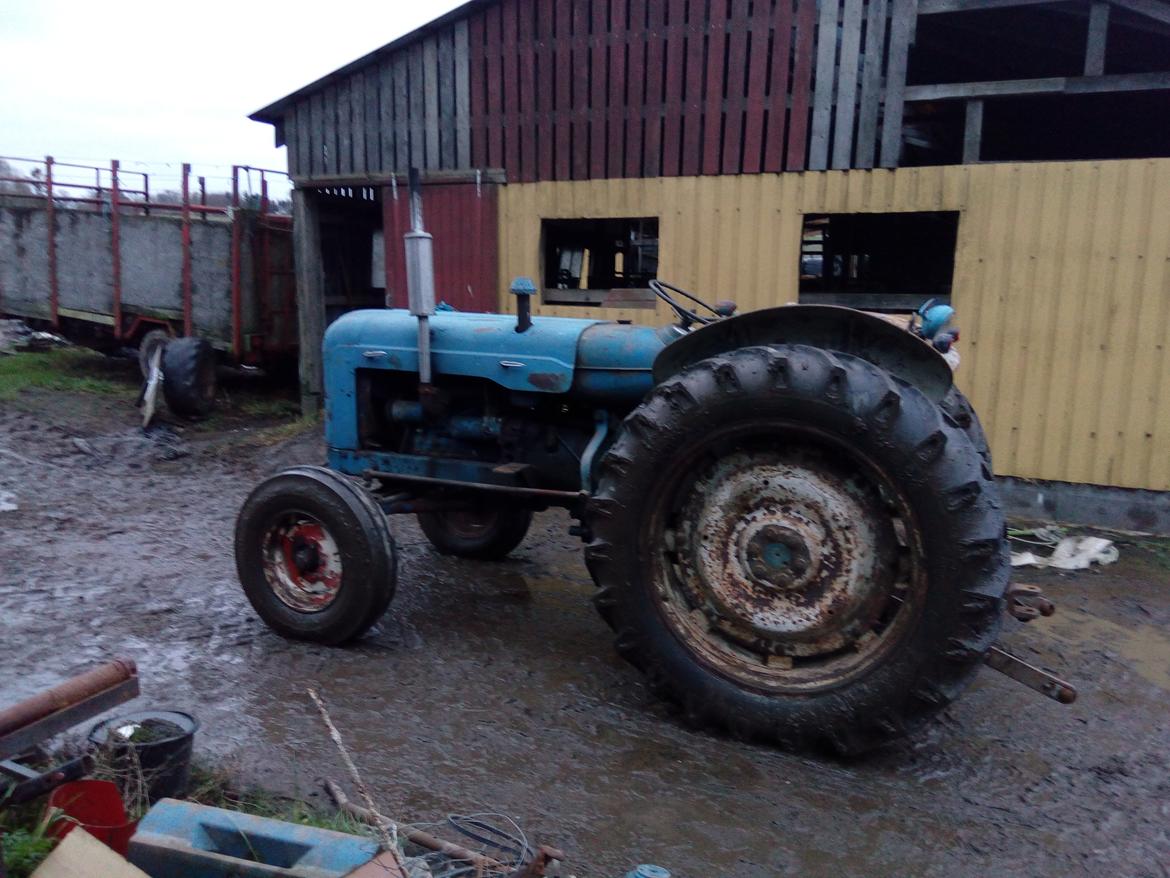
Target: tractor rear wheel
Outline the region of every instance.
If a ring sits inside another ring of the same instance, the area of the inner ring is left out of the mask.
[[[745,348],[697,363],[656,388],[628,418],[604,459],[586,518],[592,535],[585,559],[598,586],[597,607],[617,633],[618,652],[646,672],[654,689],[680,703],[689,722],[725,727],[737,736],[799,749],[828,745],[844,754],[866,750],[914,730],[958,696],[997,637],[1008,574],[1004,521],[987,468],[965,432],[951,424],[924,394],[856,356],[798,345]]]
[[[442,554],[481,560],[500,560],[515,549],[524,539],[532,520],[532,512],[527,510],[475,507],[470,509],[422,513],[417,515],[420,528],[436,550]]]
[[[235,546],[237,570],[246,595],[261,619],[283,636],[332,645],[358,638],[384,614],[395,592],[397,555],[384,515],[368,493],[346,477],[324,467],[302,466],[288,469],[260,483],[246,500],[236,521]]]

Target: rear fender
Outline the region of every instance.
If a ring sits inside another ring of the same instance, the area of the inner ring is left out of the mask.
[[[866,360],[916,387],[935,403],[941,402],[953,383],[952,371],[944,358],[927,343],[880,317],[850,308],[819,305],[790,305],[749,312],[709,324],[667,345],[653,362],[653,378],[657,385],[696,362],[741,348],[774,344],[801,344],[850,354]]]

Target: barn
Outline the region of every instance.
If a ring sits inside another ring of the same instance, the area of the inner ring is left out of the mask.
[[[422,168],[426,225],[435,237],[437,292],[453,308],[509,311],[508,281],[519,274],[538,279],[533,312],[660,323],[671,319],[645,286],[655,276],[750,310],[798,300],[898,312],[935,297],[958,308],[964,361],[957,378],[984,418],[1010,500],[1019,511],[1170,531],[1170,363],[1165,340],[1170,295],[1170,2],[1151,0],[474,0],[254,113],[252,119],[273,125],[293,178],[303,395],[308,408],[321,401],[319,343],[325,323],[346,309],[406,304],[401,236],[407,225],[406,171]]]

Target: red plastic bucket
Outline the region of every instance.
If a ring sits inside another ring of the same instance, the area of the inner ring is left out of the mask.
[[[56,809],[62,812],[47,830],[48,835],[60,839],[79,826],[123,856],[127,855],[129,842],[136,829],[137,821],[128,820],[124,804],[116,785],[109,781],[82,780],[64,784],[53,791],[48,800],[47,809]]]

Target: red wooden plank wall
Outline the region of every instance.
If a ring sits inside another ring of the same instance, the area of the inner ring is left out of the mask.
[[[469,17],[471,149],[473,167],[502,167],[513,181],[774,172],[803,168],[806,163],[817,8],[817,0],[501,0]]]
[[[425,227],[434,239],[436,298],[464,311],[495,312],[498,307],[497,285],[498,257],[497,187],[493,184],[461,183],[424,184],[423,197]],[[410,226],[409,200],[405,184],[396,187],[386,186],[382,189],[383,224],[387,273],[387,307],[407,308],[403,236]]]

